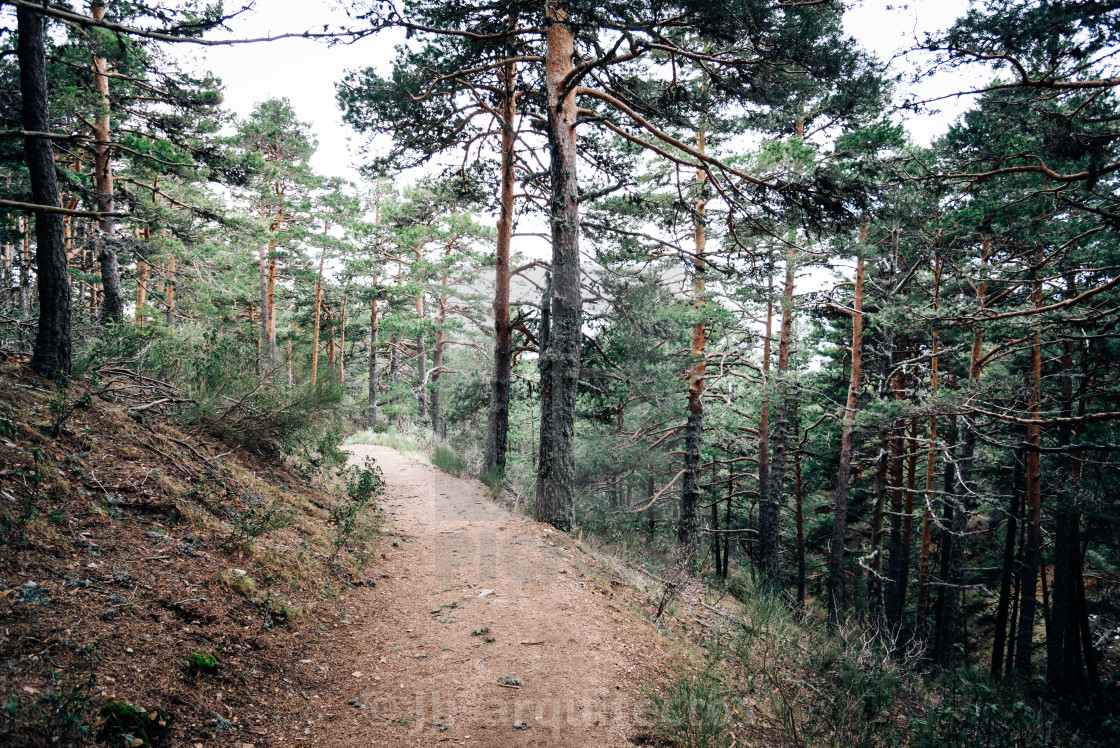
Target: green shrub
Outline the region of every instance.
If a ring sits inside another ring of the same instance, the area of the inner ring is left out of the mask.
[[[141,708],[132,706],[120,701],[110,701],[100,710],[104,723],[98,735],[100,742],[116,745],[133,747],[140,746],[152,746],[167,730],[167,718],[156,711],[150,712]]]
[[[432,464],[441,470],[457,477],[461,477],[466,473],[468,466],[467,460],[454,453],[451,449],[443,445],[438,445],[432,450],[431,459]]]
[[[491,465],[486,468],[480,473],[479,478],[492,491],[496,492],[500,491],[504,488],[506,481],[506,477],[505,470],[495,465]]]
[[[704,670],[680,673],[667,687],[664,693],[650,693],[650,704],[646,716],[652,730],[662,737],[683,748],[718,748],[729,745],[731,736],[729,730],[733,717],[730,693],[717,675],[709,668]]]
[[[941,700],[927,707],[924,713],[910,722],[914,731],[910,744],[919,748],[1027,748],[1035,746],[1070,745],[1072,740],[1061,721],[1044,706],[1031,704],[1023,693],[1012,684],[999,686],[983,682],[986,678],[974,678],[972,673],[961,671],[949,675],[940,691],[944,694]]]
[[[347,553],[360,570],[373,555],[374,542],[382,520],[376,509],[376,502],[384,492],[385,484],[383,474],[372,458],[367,457],[360,468],[352,466],[342,471],[341,476],[345,482],[345,490],[329,510],[329,517],[334,533],[332,544],[334,550],[329,560],[333,562],[342,552]]]

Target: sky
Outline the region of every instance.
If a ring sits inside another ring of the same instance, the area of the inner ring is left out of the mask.
[[[347,71],[371,66],[387,72],[393,56],[393,47],[403,39],[400,33],[367,38],[347,46],[297,39],[223,47],[199,48],[181,44],[175,52],[192,67],[210,70],[223,79],[227,106],[239,116],[246,116],[256,103],[277,96],[288,96],[302,120],[310,122],[320,144],[311,164],[322,174],[356,179],[360,158],[356,149],[360,142],[343,123],[335,99],[335,84]],[[915,44],[925,33],[947,27],[968,8],[967,0],[917,0],[905,5],[883,0],[857,1],[845,16],[845,30],[884,61],[894,59],[893,70],[904,73],[913,69],[915,61],[895,56]],[[345,24],[346,18],[338,0],[257,0],[256,10],[232,21],[229,34],[235,38],[248,38],[318,29],[327,23]],[[928,144],[968,105],[967,97],[943,101],[940,113],[909,118],[907,125],[917,143]],[[951,93],[976,82],[952,75],[942,75],[923,83],[922,94],[927,97]]]

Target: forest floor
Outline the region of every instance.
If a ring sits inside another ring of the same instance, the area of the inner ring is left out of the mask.
[[[372,456],[383,470],[388,485],[383,507],[390,520],[377,564],[377,586],[361,589],[349,602],[349,625],[334,638],[309,642],[300,659],[308,670],[321,670],[322,687],[315,695],[330,712],[312,724],[306,734],[315,744],[345,746],[466,745],[489,746],[626,746],[644,742],[639,725],[646,698],[640,688],[654,687],[678,655],[643,610],[651,604],[636,588],[581,550],[576,542],[544,525],[515,516],[492,502],[479,482],[452,477],[414,458],[384,447],[349,446],[353,464]]]

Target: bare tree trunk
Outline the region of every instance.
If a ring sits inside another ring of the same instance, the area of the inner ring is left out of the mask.
[[[258,351],[262,356],[267,356],[268,324],[266,310],[268,306],[268,297],[269,293],[268,282],[268,256],[269,248],[266,244],[259,247],[258,254],[259,262],[260,330]]]
[[[310,378],[310,383],[313,387],[317,381],[319,349],[319,342],[321,323],[322,299],[322,286],[326,249],[324,248],[321,253],[317,278],[313,324],[312,356]]]
[[[93,80],[98,99],[98,109],[94,116],[94,140],[92,145],[94,153],[94,178],[98,211],[114,212],[114,181],[111,162],[111,138],[108,64],[107,60],[95,51],[92,59],[94,71]],[[102,301],[101,323],[122,322],[124,314],[124,298],[118,259],[114,246],[117,235],[114,217],[106,215],[99,218],[98,225],[101,235],[98,242],[98,256],[104,293]],[[91,16],[96,21],[104,20],[106,4],[95,0],[90,3]]]
[[[929,576],[931,545],[931,538],[937,434],[937,417],[933,413],[929,417],[927,462],[925,484],[925,503],[923,515],[919,567],[918,591],[916,610],[915,635],[918,640],[924,640],[927,632],[929,605]],[[939,331],[935,328],[932,333],[931,382],[930,386],[931,398],[936,399],[938,392],[938,375]],[[941,259],[939,250],[935,250],[934,287],[933,305],[935,315],[938,311],[940,302]]]
[[[1026,538],[1021,573],[1020,599],[1015,668],[1023,674],[1031,672],[1036,608],[1036,598],[1041,558],[1041,454],[1039,450],[1041,439],[1039,420],[1041,413],[1041,334],[1038,326],[1041,322],[1035,321],[1030,336],[1030,359],[1028,379],[1028,417],[1030,421],[1026,428],[1026,476],[1025,521]],[[1043,292],[1042,281],[1035,279],[1032,288],[1032,300],[1036,308],[1042,306]]]
[[[36,257],[39,301],[38,327],[31,362],[32,368],[47,377],[67,377],[71,371],[71,304],[69,280],[61,214],[38,213],[35,222],[37,245]],[[39,13],[20,6],[17,10],[18,41],[17,50],[20,72],[22,123],[27,132],[50,132],[50,124],[44,36],[44,17]],[[55,163],[50,139],[28,135],[25,139],[25,151],[34,202],[40,205],[59,207],[59,194]]]
[[[432,385],[430,409],[433,431],[446,438],[446,430],[443,425],[441,411],[441,392],[439,384],[443,362],[445,346],[445,337],[443,326],[445,322],[447,297],[439,299],[439,308],[435,338],[435,345],[433,353],[433,371],[431,375]]]
[[[759,500],[759,540],[756,552],[761,557],[762,534],[768,532],[763,523],[769,524],[767,498],[770,493],[770,473],[769,422],[770,402],[767,392],[770,381],[770,374],[773,309],[773,267],[772,260],[768,260],[768,277],[767,304],[763,342],[762,369],[762,384],[763,390],[758,429],[758,478],[757,485]],[[756,563],[761,560],[756,556]]]
[[[30,246],[31,220],[28,216],[20,219],[22,227],[22,249],[19,273],[19,300],[21,313],[24,318],[30,315],[31,299],[31,263],[32,265]]]
[[[379,335],[378,318],[378,301],[377,296],[378,276],[374,275],[372,280],[373,292],[371,299],[370,330],[367,415],[366,424],[368,428],[374,428],[377,424],[379,419],[378,400],[379,377],[378,362],[378,339]]]
[[[890,441],[890,529],[888,537],[889,564],[887,574],[887,588],[885,596],[887,625],[893,632],[900,629],[905,602],[901,581],[904,575],[903,526],[904,500],[903,473],[905,449],[904,443],[906,423],[900,420],[894,424]],[[906,371],[896,364],[892,387],[893,398],[900,402],[906,398]],[[908,354],[908,345],[904,336],[899,336],[896,351],[896,360],[905,360]]]
[[[842,428],[841,447],[834,506],[834,520],[828,566],[829,618],[835,626],[842,622],[845,608],[844,593],[844,554],[847,531],[847,511],[853,447],[852,436],[858,406],[862,364],[862,346],[864,270],[864,261],[861,256],[857,261],[852,319],[851,373]],[[866,222],[862,230],[861,242],[866,240]]]
[[[783,492],[789,427],[788,376],[792,328],[792,321],[796,267],[793,247],[787,250],[785,284],[782,301],[776,385],[776,405],[773,435],[773,448],[767,495],[760,494],[759,524],[760,570],[763,581],[776,589],[781,588],[780,543],[780,514],[783,504]]]
[[[551,285],[550,292],[551,326],[547,347],[541,350],[542,402],[542,417],[535,513],[534,518],[569,532],[574,525],[574,427],[581,348],[581,305],[579,238],[579,220],[576,131],[577,111],[574,93],[561,89],[574,67],[574,35],[567,21],[568,12],[558,0],[549,0],[546,10],[545,49],[546,100],[550,162],[550,217],[552,237]]]
[[[500,211],[497,223],[494,314],[495,341],[483,469],[495,469],[504,472],[508,447],[510,385],[512,362],[512,330],[510,320],[510,251],[514,217],[514,171],[516,72],[515,64],[511,62],[502,69],[500,76],[502,84],[501,117],[501,166]],[[511,14],[510,21],[511,27],[516,27],[516,14]]]
[[[1000,591],[998,599],[990,670],[993,677],[999,677],[1002,672],[1004,660],[1004,648],[1007,641],[1009,613],[1014,572],[1015,552],[1023,475],[1023,455],[1017,449],[1013,455],[1014,463],[1012,478],[1010,506],[1007,515],[1007,525],[1005,537]],[[1010,629],[1014,636],[1014,623]]]
[[[957,644],[966,636],[960,602],[964,578],[964,561],[968,522],[971,514],[973,488],[971,484],[975,453],[976,435],[973,416],[969,411],[979,396],[980,379],[982,372],[984,331],[978,324],[974,329],[970,356],[968,394],[958,432],[961,449],[956,462],[949,500],[954,502],[952,520],[947,541],[949,545],[944,581],[947,586],[943,589],[941,618],[937,638],[937,661],[943,668],[951,667],[955,659]],[[987,284],[982,282],[977,286],[976,295],[980,313],[986,308]],[[987,263],[990,249],[990,241],[985,238],[982,260]]]
[[[345,346],[346,316],[349,288],[349,279],[343,292],[343,297],[340,315],[340,337],[338,359],[338,382],[341,386],[345,384],[345,360],[346,350]]]
[[[703,398],[706,364],[706,320],[701,319],[692,328],[687,400],[688,414],[685,433],[684,470],[680,499],[680,522],[678,526],[678,539],[685,553],[695,551],[700,531],[699,507],[701,502],[701,484],[704,406]],[[692,305],[697,311],[705,307],[706,245],[706,173],[699,169],[696,176],[697,194],[693,216],[694,242]],[[699,130],[696,134],[697,148],[702,153],[705,149],[705,133]],[[718,516],[715,523],[718,527]]]
[[[135,323],[141,326],[144,320],[144,307],[146,303],[147,293],[147,285],[149,281],[150,273],[150,265],[142,258],[137,258],[136,281]]]
[[[428,414],[427,363],[426,337],[422,327],[417,339],[417,379],[418,385],[417,396],[419,411],[419,417],[423,418]],[[418,296],[416,304],[418,319],[423,323],[423,305],[422,296]]]
[[[267,356],[270,361],[276,357],[276,283],[278,270],[277,261],[275,255],[277,244],[275,238],[270,242],[267,269],[266,306],[262,311],[265,328],[265,336],[264,343],[267,349]]]
[[[168,259],[165,269],[166,273],[165,290],[165,320],[167,324],[171,324],[174,320],[175,305],[176,301],[175,297],[176,283],[175,279],[176,265],[176,257],[172,254]]]

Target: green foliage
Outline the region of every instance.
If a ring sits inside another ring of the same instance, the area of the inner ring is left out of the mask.
[[[376,504],[386,488],[382,472],[373,459],[367,457],[361,467],[352,466],[343,470],[340,476],[344,483],[344,492],[338,496],[328,512],[334,536],[332,542],[333,552],[329,560],[333,562],[339,555],[345,553],[352,563],[359,569],[363,568],[373,555],[377,534],[383,519],[376,509]]]
[[[505,470],[496,465],[492,465],[483,469],[479,476],[480,481],[494,492],[499,492],[504,488],[507,478]]]
[[[11,694],[4,706],[6,716],[18,735],[21,731],[45,745],[73,745],[81,743],[90,736],[95,701],[100,694],[97,671],[101,660],[95,644],[89,644],[79,652],[79,660],[70,666],[50,670],[48,683],[44,693]]]
[[[247,507],[241,511],[230,508],[225,509],[233,529],[226,544],[232,547],[240,547],[251,543],[255,539],[275,530],[290,526],[295,520],[295,513],[281,501],[274,501],[264,504],[262,497],[247,490],[242,496],[242,505]]]
[[[716,672],[710,667],[699,670],[678,672],[662,690],[648,692],[650,704],[645,716],[652,730],[681,748],[720,748],[732,744],[729,728],[734,717],[730,692]]]
[[[938,701],[929,705],[921,716],[910,721],[914,732],[911,744],[919,748],[1031,748],[1035,746],[1069,745],[1072,737],[1067,727],[1047,708],[1028,699],[1016,685],[1006,686],[995,685],[970,673],[962,672],[947,675]]]
[[[104,721],[98,735],[99,740],[108,744],[133,748],[156,745],[168,730],[167,716],[155,711],[148,711],[140,707],[136,707],[121,701],[113,700],[103,706],[100,713]]]
[[[467,460],[458,455],[447,446],[440,444],[433,449],[431,455],[431,460],[432,464],[441,470],[457,477],[461,477],[466,474],[468,467]]]

